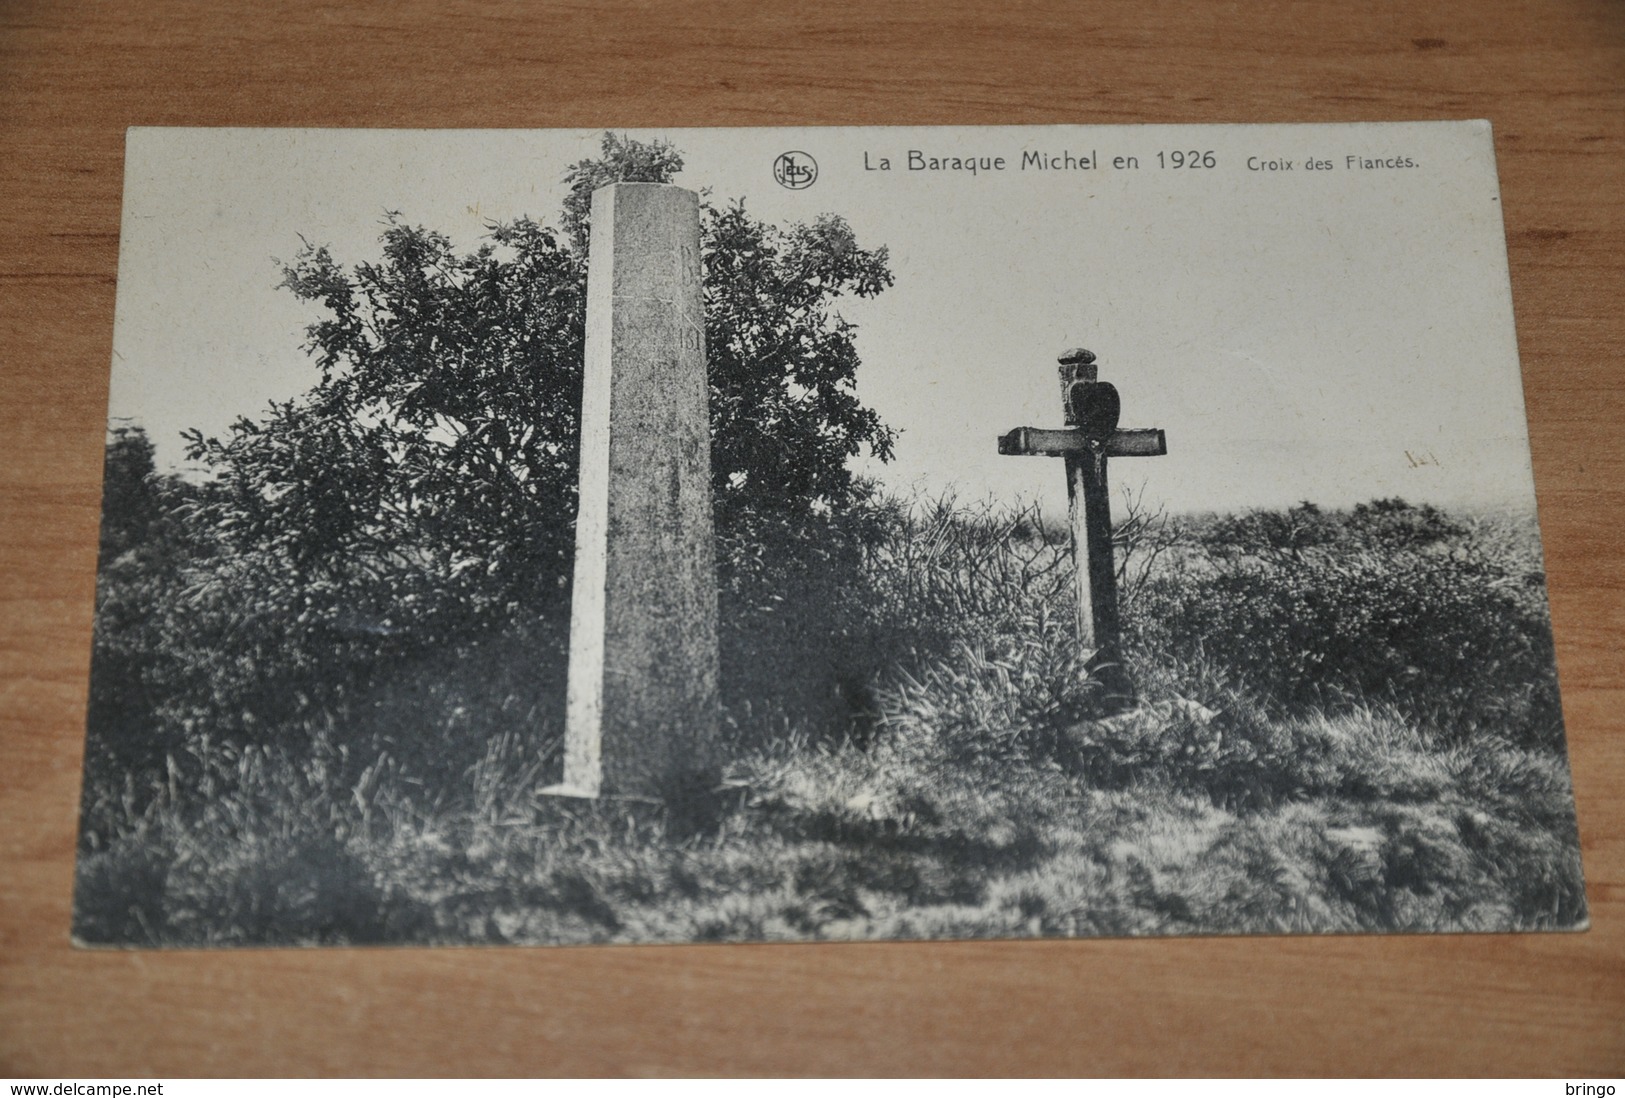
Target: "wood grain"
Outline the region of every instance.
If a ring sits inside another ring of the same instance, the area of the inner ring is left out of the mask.
[[[0,836],[0,1073],[53,1075],[492,1074],[1616,1074],[1625,1071],[1625,599],[1621,274],[1625,261],[1625,7],[1607,0],[1208,4],[1072,3],[400,3],[12,2],[0,7]],[[123,129],[131,124],[486,127],[1408,120],[1467,117],[1494,121],[1533,447],[1594,926],[1581,935],[541,949],[96,953],[70,950],[67,934],[117,247]]]

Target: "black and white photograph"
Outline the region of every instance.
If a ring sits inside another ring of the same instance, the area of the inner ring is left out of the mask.
[[[1584,930],[1587,919],[1491,131],[1468,122],[1302,125],[580,130],[133,129],[129,130],[72,934],[84,948],[497,945]]]

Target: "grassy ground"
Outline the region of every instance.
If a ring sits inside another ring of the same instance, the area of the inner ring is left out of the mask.
[[[1227,527],[1218,519],[1141,529],[1125,566],[1133,667],[1143,695],[1132,712],[1107,717],[1072,642],[1064,595],[1071,578],[1063,543],[1033,514],[943,506],[893,514],[889,536],[865,543],[861,568],[837,581],[861,616],[831,625],[854,662],[821,669],[847,718],[798,721],[787,705],[730,697],[734,761],[710,804],[678,816],[648,804],[560,800],[536,792],[557,767],[557,735],[471,727],[463,734],[484,753],[449,774],[324,729],[298,749],[196,741],[161,774],[92,776],[86,814],[100,822],[81,851],[75,929],[86,943],[561,942],[973,937],[1568,928],[1584,921],[1584,901],[1559,713],[1527,669],[1547,666],[1537,543],[1518,519],[1475,524],[1404,510],[1379,516],[1299,514],[1282,531]],[[1461,677],[1462,660],[1484,672],[1444,705],[1430,675]],[[839,602],[813,571],[801,573],[811,605]],[[1422,600],[1386,622],[1396,582]],[[1278,670],[1277,642],[1302,657],[1299,679]],[[1304,606],[1323,606],[1326,629],[1304,628]],[[1359,668],[1336,666],[1351,629]],[[1298,601],[1254,605],[1286,585]]]

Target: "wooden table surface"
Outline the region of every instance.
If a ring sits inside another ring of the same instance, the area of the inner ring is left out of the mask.
[[[1578,1078],[1625,1071],[1625,678],[1621,673],[1624,370],[1625,5],[1605,0],[1288,3],[788,3],[586,4],[37,2],[0,3],[0,784],[0,1073],[54,1076],[356,1074],[1538,1074]],[[464,127],[1335,121],[1482,118],[1494,121],[1534,458],[1593,925],[1588,934],[1562,935],[532,949],[89,953],[67,943],[117,256],[123,132],[128,125]]]

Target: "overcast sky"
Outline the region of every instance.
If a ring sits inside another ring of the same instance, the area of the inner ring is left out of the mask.
[[[841,308],[860,328],[860,395],[900,432],[895,463],[865,468],[894,488],[1065,503],[1058,460],[998,456],[995,438],[1012,427],[1061,425],[1054,356],[1067,346],[1088,346],[1123,396],[1123,426],[1165,428],[1168,456],[1113,461],[1113,480],[1177,511],[1288,504],[1304,498],[1334,507],[1389,494],[1448,505],[1530,506],[1533,494],[1490,132],[1482,122],[1344,126],[1104,127],[629,131],[675,142],[688,163],[676,182],[723,199],[742,196],[755,215],[779,223],[835,212],[847,218],[865,247],[888,246],[896,284],[876,299]],[[601,131],[143,130],[130,131],[110,415],[143,423],[167,466],[183,461],[177,432],[194,425],[212,434],[317,380],[301,334],[317,314],[275,285],[302,237],[329,246],[343,264],[376,259],[383,212],[392,208],[472,249],[489,220],[557,219],[567,165],[596,154]],[[809,188],[788,191],[773,180],[774,158],[792,148],[812,155],[819,175]],[[1005,158],[1004,171],[907,170],[910,149],[929,157]],[[1093,170],[1021,170],[1024,152],[1096,157]],[[1215,168],[1158,169],[1157,152],[1213,150]],[[1293,161],[1292,170],[1248,170],[1249,162]],[[1415,166],[1351,167],[1351,158]],[[1138,158],[1139,169],[1113,167],[1117,156]]]

